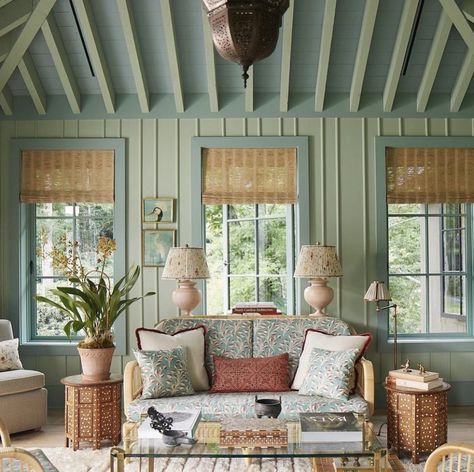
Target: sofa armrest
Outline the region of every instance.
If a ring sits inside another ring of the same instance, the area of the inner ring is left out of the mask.
[[[142,390],[142,384],[141,373],[140,368],[137,361],[131,361],[126,364],[124,372],[124,409],[126,416],[128,409],[128,404],[135,399],[141,394]]]
[[[357,373],[357,379],[356,392],[358,393],[367,401],[369,409],[369,415],[372,416],[374,412],[374,371],[372,362],[364,358],[362,358],[355,366]]]

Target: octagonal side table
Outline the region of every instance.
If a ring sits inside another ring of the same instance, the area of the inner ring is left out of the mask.
[[[411,453],[412,463],[417,464],[419,460],[419,455],[423,453],[429,454],[438,447],[447,442],[447,394],[451,387],[447,382],[440,387],[427,391],[401,387],[396,387],[393,382],[386,382],[385,387],[387,393],[388,421],[387,447],[396,449],[398,455],[402,450]]]
[[[72,442],[73,450],[78,450],[81,441],[91,442],[93,449],[99,449],[103,440],[110,440],[114,446],[119,444],[121,437],[121,405],[122,375],[111,375],[110,379],[103,381],[83,381],[81,374],[60,379],[65,386],[65,444],[67,448]]]

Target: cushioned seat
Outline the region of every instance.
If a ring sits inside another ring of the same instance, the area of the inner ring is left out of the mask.
[[[0,376],[0,396],[13,394],[30,391],[43,388],[45,383],[45,379],[44,374],[36,371],[28,370],[13,370],[3,372]]]
[[[253,393],[203,393],[186,396],[145,400],[139,399],[129,402],[126,414],[129,420],[139,421],[142,416],[146,416],[149,407],[153,406],[160,412],[179,410],[200,409],[204,418],[211,420],[223,416],[254,417],[255,413],[254,409],[255,395],[261,398],[281,398],[282,406],[282,411],[279,418],[298,419],[298,412],[334,412],[353,411],[364,414],[368,414],[368,403],[358,394],[351,395],[349,400],[337,400],[314,395],[300,395],[294,391],[276,393],[263,392]]]

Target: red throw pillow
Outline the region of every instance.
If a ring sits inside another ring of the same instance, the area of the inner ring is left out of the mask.
[[[258,358],[236,358],[236,359],[214,356],[213,355],[215,371],[211,393],[244,392],[277,392],[289,390],[289,379],[288,370],[289,354],[285,353],[277,356]]]

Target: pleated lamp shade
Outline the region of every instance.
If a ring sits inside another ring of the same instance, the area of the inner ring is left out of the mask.
[[[369,287],[364,297],[364,300],[377,302],[380,301],[390,301],[391,299],[390,293],[383,282],[379,281],[373,281]]]

